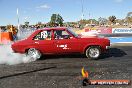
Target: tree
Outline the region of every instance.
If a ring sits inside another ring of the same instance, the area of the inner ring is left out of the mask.
[[[56,19],[57,23],[58,24],[61,26],[63,26],[63,21],[64,21],[62,17],[58,14],[57,17],[57,21]]]
[[[123,25],[125,21],[124,19],[116,19],[116,23],[119,23],[119,25]]]
[[[24,23],[26,28],[27,27],[29,26],[29,22],[27,21]]]
[[[115,22],[116,18],[115,16],[110,16],[109,19],[110,22],[114,24],[116,23],[116,20]]]
[[[78,22],[83,25],[91,23],[87,20],[85,19],[83,19],[82,21],[82,19]]]
[[[56,24],[56,18],[57,18],[56,14],[52,14],[50,24],[51,26],[55,26]]]
[[[132,23],[132,15],[131,17],[127,17],[127,22],[130,26]]]
[[[63,26],[63,21],[64,21],[62,17],[58,14],[52,14],[50,22],[51,27],[52,26]]]
[[[42,25],[42,22],[38,22],[37,25]]]
[[[98,21],[95,19],[91,19],[87,20],[90,21],[90,24],[98,24]]]
[[[106,25],[108,20],[105,18],[100,17],[98,20],[100,26],[101,25]]]

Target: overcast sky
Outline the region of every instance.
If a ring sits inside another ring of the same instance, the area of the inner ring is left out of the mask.
[[[70,21],[77,21],[81,19],[82,13],[82,1],[83,1],[84,13],[84,18],[87,19],[91,18],[96,19],[100,18],[98,17],[103,17],[107,18],[112,15],[114,15],[118,18],[125,18],[128,12],[132,12],[132,0],[4,0],[0,0],[0,25],[5,25],[12,24],[17,25],[17,8],[19,8],[19,16],[20,22],[22,25],[25,21],[29,21],[31,23],[29,24],[34,24],[41,21],[41,22],[45,23],[50,21],[50,18],[53,13],[60,14],[63,18],[65,22]]]

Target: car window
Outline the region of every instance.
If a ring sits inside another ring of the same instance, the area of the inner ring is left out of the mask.
[[[54,32],[54,36],[56,40],[59,39],[70,39],[70,35],[66,32],[68,31],[62,30],[55,30]]]
[[[37,34],[34,38],[34,40],[51,40],[51,30],[45,30],[47,31],[42,31]]]
[[[79,35],[74,32],[73,31],[71,28],[67,28],[67,32],[68,31],[73,35],[76,37],[79,37],[77,36]]]

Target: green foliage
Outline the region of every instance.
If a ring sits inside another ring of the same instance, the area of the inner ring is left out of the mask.
[[[97,20],[93,19],[88,19],[90,20],[82,19],[84,20],[80,20],[79,23],[82,24],[97,24],[99,22]]]
[[[99,25],[106,25],[108,21],[106,18],[99,17],[101,18],[98,19]]]
[[[25,27],[28,27],[29,26],[29,22],[27,21],[24,23]]]
[[[131,17],[127,17],[127,22],[130,24],[132,24],[132,15]]]
[[[114,16],[110,16],[109,19],[110,22],[114,24],[116,23],[116,17]]]
[[[58,14],[52,14],[50,22],[50,26],[54,27],[57,26],[63,26],[63,21],[64,21],[62,17]]]

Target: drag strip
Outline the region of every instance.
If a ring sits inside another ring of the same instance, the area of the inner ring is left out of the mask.
[[[110,40],[111,44],[118,43],[132,43],[132,34],[124,33],[116,33],[114,34],[99,34],[99,36],[103,36],[108,38]]]
[[[3,88],[63,88],[83,88],[82,84],[81,83],[81,68],[84,67],[89,73],[89,78],[92,79],[127,79],[132,80],[132,53],[131,55],[132,46],[115,46],[113,45],[107,54],[102,55],[99,60],[88,60],[85,56],[77,54],[77,55],[71,54],[73,55],[59,55],[45,56],[40,60],[33,62],[24,64],[24,63],[16,65],[0,65],[0,87]],[[86,88],[132,88],[132,85],[88,85]]]
[[[8,75],[0,77],[0,79],[4,79],[5,78],[17,76],[26,74],[31,73],[38,72],[39,71],[51,69],[56,67],[47,67],[49,68],[45,68],[34,70],[25,72],[17,73],[10,75]]]

